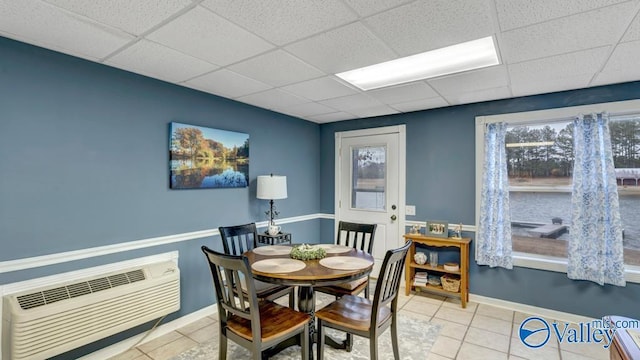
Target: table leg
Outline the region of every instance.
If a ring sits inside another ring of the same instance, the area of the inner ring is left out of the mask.
[[[314,358],[313,353],[313,347],[315,336],[316,329],[315,326],[315,296],[314,292],[313,287],[309,286],[298,286],[298,307],[299,311],[306,313],[310,315],[309,326],[309,359],[311,360]]]

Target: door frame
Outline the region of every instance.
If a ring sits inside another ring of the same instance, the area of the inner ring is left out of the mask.
[[[398,226],[397,243],[390,247],[395,248],[400,247],[404,242],[402,237],[405,233],[406,199],[406,124],[400,124],[398,125],[338,132],[335,133],[334,180],[334,238],[336,238],[338,225],[341,213],[340,205],[341,192],[340,179],[342,175],[340,169],[341,142],[342,138],[355,137],[398,133],[398,156],[399,160],[398,169]]]

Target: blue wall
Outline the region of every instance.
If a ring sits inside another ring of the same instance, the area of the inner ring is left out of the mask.
[[[406,124],[407,144],[406,203],[416,206],[416,216],[407,216],[407,220],[445,219],[452,223],[475,224],[475,116],[519,112],[640,98],[640,81],[610,86],[442,108],[411,113],[325,124],[321,125],[321,157],[322,195],[320,205],[322,212],[332,213],[334,209],[334,132],[402,124]],[[565,274],[525,268],[515,268],[511,271],[480,266],[475,263],[472,243],[470,271],[470,291],[475,294],[592,317],[600,317],[606,314],[619,314],[636,318],[640,317],[638,306],[640,295],[640,284],[629,283],[625,288],[610,286],[602,287],[589,282],[569,280]],[[325,232],[333,230],[331,225],[323,223],[322,227]],[[474,237],[475,233],[465,233],[465,236]]]
[[[288,176],[288,199],[276,201],[282,218],[319,213],[319,125],[233,101],[10,40],[0,37],[0,262],[202,230],[214,229],[219,226],[266,220],[267,201],[255,199],[255,180],[258,175],[274,173]],[[247,133],[250,137],[250,188],[236,189],[172,190],[168,188],[168,164],[169,124],[173,121]],[[179,251],[181,273],[182,309],[168,318],[173,319],[212,304],[214,300],[211,278],[199,247],[203,244],[214,245],[219,239],[205,238],[31,269],[0,274],[0,284],[8,283],[175,250]],[[283,225],[293,236],[294,242],[319,242],[319,219]],[[65,357],[71,358],[113,342],[114,338]]]

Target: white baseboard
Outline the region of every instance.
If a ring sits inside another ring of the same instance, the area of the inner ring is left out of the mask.
[[[517,311],[522,313],[539,315],[546,318],[563,321],[576,323],[581,322],[588,322],[594,320],[593,318],[575,314],[563,312],[545,308],[538,307],[530,305],[513,302],[495,298],[488,297],[480,295],[470,294],[470,301],[483,304],[504,308],[510,310]]]
[[[179,318],[150,330],[152,332],[147,336],[147,332],[140,334],[112,345],[92,353],[79,358],[81,360],[98,360],[107,359],[123,353],[132,348],[155,339],[161,336],[183,327],[204,317],[217,314],[217,305],[214,304],[188,314]],[[145,342],[138,343],[143,337]]]

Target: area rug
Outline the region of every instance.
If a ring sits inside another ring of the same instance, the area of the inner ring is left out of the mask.
[[[424,360],[427,356],[441,329],[440,325],[409,317],[404,312],[398,315],[398,336],[400,359],[407,360]],[[351,360],[369,360],[369,340],[354,335],[354,345],[352,351],[338,350],[326,345],[324,355],[326,359]],[[212,359],[218,359],[218,338],[211,341],[201,344],[176,356],[171,360]],[[379,359],[393,359],[393,353],[391,345],[390,328],[378,337]],[[252,355],[246,350],[229,340],[227,352],[227,359],[249,359]],[[299,346],[293,346],[284,350],[270,359],[279,360],[300,359],[301,355]],[[345,334],[331,329],[326,329],[326,333],[328,333],[337,339],[345,338]],[[316,347],[314,344],[314,357]]]

